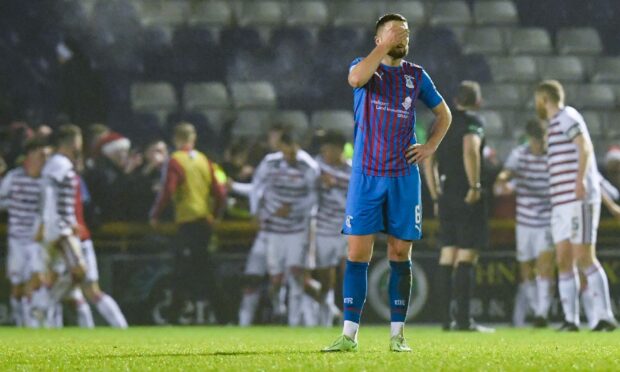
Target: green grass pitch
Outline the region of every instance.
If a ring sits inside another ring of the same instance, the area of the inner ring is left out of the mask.
[[[415,352],[407,354],[396,354],[388,351],[389,326],[363,326],[360,335],[360,352],[344,354],[325,354],[318,351],[339,335],[339,329],[316,329],[273,327],[238,328],[233,327],[134,327],[125,331],[102,328],[91,330],[69,328],[58,330],[35,330],[0,328],[0,370],[109,370],[252,371],[256,370],[421,371],[451,370],[458,371],[477,370],[538,371],[601,370],[620,371],[620,333],[598,334],[584,331],[577,334],[559,334],[551,330],[528,330],[500,329],[494,334],[445,333],[436,328],[409,327],[406,334]]]

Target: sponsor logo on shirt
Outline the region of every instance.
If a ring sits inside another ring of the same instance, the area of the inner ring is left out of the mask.
[[[409,110],[412,104],[412,99],[410,97],[406,97],[404,101],[403,100],[402,105],[405,109],[405,110]]]
[[[406,82],[406,86],[407,88],[414,89],[414,81],[413,77],[409,75],[405,75]]]

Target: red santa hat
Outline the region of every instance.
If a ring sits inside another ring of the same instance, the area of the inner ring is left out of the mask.
[[[109,156],[117,151],[122,150],[129,150],[131,146],[131,143],[129,139],[116,132],[111,132],[105,135],[98,141],[97,148],[97,152],[106,156]]]
[[[608,163],[614,161],[620,161],[620,146],[616,145],[612,145],[609,149],[605,156],[605,163]]]

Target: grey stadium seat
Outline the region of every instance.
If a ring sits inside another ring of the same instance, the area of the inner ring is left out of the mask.
[[[488,109],[507,108],[517,108],[521,106],[523,102],[523,98],[519,87],[512,84],[486,84],[481,87],[483,102],[483,107]]]
[[[613,109],[615,106],[615,95],[613,90],[610,86],[602,84],[585,84],[579,86],[575,93],[575,96],[573,100],[567,99],[568,103],[581,108],[596,109]]]
[[[555,56],[553,57],[540,57],[538,60],[538,66],[539,74],[541,79],[555,79],[564,82],[581,82],[584,80],[585,74],[583,66],[580,59],[578,57],[570,56]]]
[[[185,85],[183,90],[184,106],[185,110],[190,111],[199,111],[207,109],[229,109],[231,106],[229,95],[225,85],[219,82],[210,82],[206,83],[190,83]]]
[[[332,8],[333,20],[333,24],[336,26],[356,26],[367,27],[374,24],[378,18],[380,13],[379,8],[376,2],[371,2],[371,1],[362,3],[352,2],[351,1],[342,3],[336,2]]]
[[[434,3],[432,10],[432,14],[429,21],[431,25],[438,26],[448,26],[469,25],[472,23],[472,19],[470,9],[464,1],[449,1],[445,2],[440,2]]]
[[[601,40],[596,29],[592,28],[568,28],[559,30],[556,37],[556,42],[558,53],[563,54],[597,55],[601,53],[603,49]]]
[[[174,89],[171,84],[163,82],[156,83],[134,83],[131,87],[131,102],[132,110],[140,112],[168,111],[168,112],[176,110],[177,106],[177,101]]]
[[[483,25],[511,25],[517,23],[518,19],[517,9],[512,1],[476,1],[474,4],[474,19],[476,24]]]
[[[504,42],[501,31],[495,28],[471,28],[464,32],[463,53],[467,54],[478,53],[487,55],[492,54],[504,54]]]
[[[518,144],[515,140],[511,139],[499,138],[489,138],[486,145],[494,150],[496,154],[495,156],[499,161],[503,163],[507,158],[511,152]]]
[[[251,137],[260,138],[268,129],[272,112],[268,110],[243,110],[238,113],[236,120],[233,124],[231,133],[233,138],[241,138],[239,137],[247,138]]]
[[[348,138],[351,139],[354,131],[354,119],[352,113],[347,110],[326,110],[322,111],[317,111],[311,114],[311,125],[314,130],[319,129],[338,131],[343,134]]]
[[[232,23],[233,13],[231,8],[227,2],[223,1],[205,1],[193,3],[189,18],[189,23],[192,25],[199,25],[218,26],[218,27],[230,25]]]
[[[510,54],[542,55],[552,54],[553,50],[550,35],[544,28],[518,28],[508,34],[508,50]]]
[[[484,128],[486,136],[494,138],[499,138],[503,137],[505,133],[502,116],[499,112],[495,111],[488,111],[484,110],[479,113],[484,119]]]
[[[233,101],[235,108],[273,108],[276,104],[276,94],[273,85],[269,82],[262,81],[264,82],[237,82],[231,84],[231,90]]]
[[[590,135],[593,137],[601,138],[605,136],[605,131],[604,124],[599,113],[596,111],[584,111],[580,113],[583,115],[583,116],[589,131]]]
[[[387,2],[385,7],[383,13],[398,13],[404,16],[408,21],[411,28],[420,26],[421,24],[425,23],[425,19],[426,15],[425,11],[424,6],[420,1],[399,1],[395,2]]]
[[[244,2],[239,15],[238,16],[238,21],[239,25],[244,26],[252,25],[253,26],[273,26],[278,25],[282,22],[283,16],[283,10],[280,2],[272,1],[255,1],[251,2]]]
[[[490,59],[491,72],[495,82],[532,82],[538,79],[536,64],[532,57],[520,56],[514,57],[496,57]]]
[[[298,139],[303,137],[307,132],[310,126],[308,118],[304,111],[298,110],[287,110],[283,111],[275,111],[271,117],[271,121],[275,123],[279,123],[289,128],[295,134]]]
[[[617,105],[617,107],[620,107],[620,85],[611,85],[612,90],[613,90],[616,97]],[[620,123],[619,124],[620,126]]]
[[[321,26],[327,23],[329,13],[327,5],[322,1],[303,1],[293,4],[290,8],[286,20],[287,24],[292,25],[301,25],[314,26],[316,25]]]
[[[609,83],[620,84],[620,57],[605,57],[597,60],[593,74],[591,78],[592,82],[599,83]]]
[[[620,140],[620,111],[612,111],[606,115],[606,134],[608,139],[612,141],[616,141]],[[616,144],[618,143],[613,143]]]
[[[145,1],[141,3],[140,10],[141,20],[143,24],[148,25],[157,24],[172,27],[182,24],[187,18],[190,12],[189,2],[176,0],[172,0],[168,1]]]

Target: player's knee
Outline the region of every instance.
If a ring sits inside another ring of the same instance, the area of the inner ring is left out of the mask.
[[[410,259],[410,251],[408,250],[394,250],[390,252],[388,256],[391,261],[405,261],[409,259]]]

